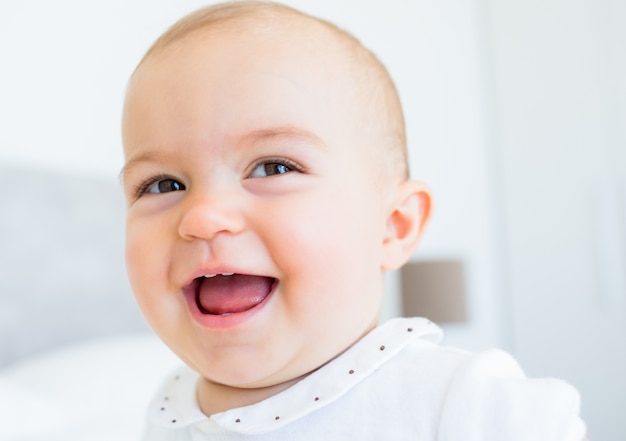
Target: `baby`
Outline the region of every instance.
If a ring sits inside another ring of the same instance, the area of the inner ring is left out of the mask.
[[[497,350],[474,355],[437,345],[442,332],[425,318],[395,319],[378,327],[385,272],[399,268],[414,252],[430,213],[430,195],[424,184],[408,179],[406,144],[402,109],[392,81],[379,60],[353,37],[329,23],[274,3],[245,2],[215,5],[184,17],[155,42],[131,77],[125,103],[123,125],[125,164],[122,174],[127,203],[127,264],[131,285],[143,313],[158,335],[189,366],[168,379],[149,410],[146,440],[564,440],[581,441],[585,428],[578,416],[577,391],[557,380],[527,380],[511,357]]]

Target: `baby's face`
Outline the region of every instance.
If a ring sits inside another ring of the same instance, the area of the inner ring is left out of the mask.
[[[376,324],[382,293],[381,255],[390,195],[379,179],[370,141],[360,134],[358,105],[344,92],[352,88],[337,57],[325,56],[316,60],[310,53],[326,50],[302,38],[277,39],[260,44],[250,37],[224,34],[214,39],[201,35],[175,44],[152,56],[140,67],[131,81],[125,107],[123,129],[126,163],[123,179],[128,202],[127,231],[127,262],[130,281],[141,309],[156,332],[180,357],[210,381],[237,387],[257,387],[280,384],[312,371],[351,345]]]

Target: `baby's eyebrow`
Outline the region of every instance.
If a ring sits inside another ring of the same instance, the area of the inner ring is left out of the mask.
[[[285,126],[283,127],[278,127],[256,130],[249,133],[243,138],[244,142],[247,143],[253,144],[260,141],[270,141],[283,139],[290,140],[303,141],[311,143],[322,148],[326,148],[327,146],[320,137],[309,131],[299,128],[291,126]]]
[[[154,162],[159,159],[159,155],[154,152],[143,152],[137,156],[133,157],[126,162],[119,173],[119,177],[122,182],[124,181],[124,177],[128,174],[130,170],[138,165],[138,164],[148,162]]]

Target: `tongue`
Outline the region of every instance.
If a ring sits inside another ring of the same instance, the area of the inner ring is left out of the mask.
[[[234,274],[236,275],[226,276],[219,275],[201,280],[198,292],[197,299],[198,304],[202,312],[208,314],[221,315],[240,312],[250,309],[262,302],[270,292],[274,279],[266,277]]]

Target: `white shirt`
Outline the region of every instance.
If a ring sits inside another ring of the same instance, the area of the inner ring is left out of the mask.
[[[256,404],[230,410],[207,417],[200,410],[195,398],[198,374],[186,368],[174,374],[151,403],[145,439],[150,441],[189,440],[245,441],[316,440],[390,440],[488,441],[529,440],[582,441],[586,429],[579,416],[579,397],[575,389],[560,380],[550,379],[527,379],[515,361],[503,351],[492,350],[473,355],[465,351],[439,346],[443,332],[429,320],[418,318],[391,320],[368,334],[343,354],[283,392]]]

